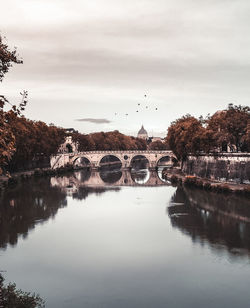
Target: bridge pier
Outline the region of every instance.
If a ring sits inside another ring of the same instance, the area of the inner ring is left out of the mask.
[[[150,171],[154,171],[158,169],[157,168],[156,166],[152,166],[148,168]]]

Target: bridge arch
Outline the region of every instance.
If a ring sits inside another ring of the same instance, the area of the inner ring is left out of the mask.
[[[173,164],[172,159],[173,157],[170,155],[163,155],[156,161],[156,165],[157,167],[167,165],[171,165]]]
[[[118,168],[122,168],[123,164],[123,161],[121,157],[119,157],[121,156],[116,154],[110,153],[112,154],[105,153],[105,155],[102,155],[98,162],[97,167],[101,167],[105,165],[110,165],[108,166],[112,165],[119,164],[120,167]],[[108,157],[109,159],[110,157],[110,161],[108,161]],[[107,161],[105,161],[106,159]]]
[[[148,157],[146,157],[148,156],[141,153],[139,153],[134,155],[133,155],[130,160],[129,163],[129,167],[131,168],[135,167],[136,163],[137,164],[141,167],[141,166],[144,167],[148,168],[150,164],[150,161]]]
[[[85,156],[80,156],[76,157],[73,161],[73,167],[91,167],[91,162],[89,158]]]

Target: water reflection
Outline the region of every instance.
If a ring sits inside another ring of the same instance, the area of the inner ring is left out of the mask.
[[[131,172],[131,177],[133,181],[137,184],[146,184],[150,177],[150,171],[147,169],[138,170],[138,171],[132,169]]]
[[[67,206],[67,196],[72,196],[72,198],[80,200],[86,199],[88,195],[93,193],[98,195],[103,193],[108,190],[113,190],[118,191],[120,187],[91,187],[75,185],[76,180],[83,183],[89,179],[88,172],[87,170],[84,172],[78,172],[73,175],[75,176],[67,176],[55,178],[51,178],[47,177],[30,179],[20,184],[13,188],[9,188],[1,197],[0,202],[0,248],[6,248],[8,244],[12,246],[16,245],[19,237],[26,238],[30,230],[34,229],[36,224],[40,224],[46,221],[50,218],[54,218],[60,208]],[[53,185],[55,180],[57,185]]]
[[[51,187],[49,178],[39,179],[28,180],[12,189],[6,191],[1,198],[0,207],[0,247],[5,248],[9,244],[13,246],[17,245],[18,237],[22,236],[23,238],[27,237],[29,230],[33,229],[35,225],[55,216],[59,208],[65,207],[67,204],[66,195],[57,187]]]
[[[163,177],[163,170],[167,168],[171,169],[173,167],[171,166],[158,166],[157,170],[157,174],[160,180],[163,182],[170,184],[170,182]]]
[[[121,179],[122,175],[122,171],[118,170],[110,170],[104,171],[106,170],[101,170],[99,174],[100,174],[100,177],[104,183],[113,184],[117,182]]]
[[[240,196],[229,194],[219,194],[211,192],[207,192],[202,190],[178,187],[171,201],[170,205],[167,209],[173,227],[180,229],[182,232],[191,237],[193,242],[197,242],[201,244],[209,243],[213,249],[220,250],[224,247],[229,251],[231,255],[241,255],[245,254],[250,255],[250,204],[248,199]]]
[[[57,186],[64,190],[68,195],[73,195],[82,186],[93,187],[128,186],[136,186],[140,185],[149,186],[156,186],[170,184],[165,181],[159,177],[159,172],[146,169],[121,170],[115,169],[111,170],[104,169],[106,170],[101,169],[100,171],[81,170],[73,172],[70,176],[51,177],[51,184],[53,187]],[[88,173],[87,177],[85,173]]]
[[[16,246],[19,237],[26,238],[30,230],[35,228],[35,224],[42,223],[55,216],[60,208],[67,206],[67,197],[79,200],[84,200],[91,194],[99,195],[109,191],[120,191],[123,186],[148,186],[153,187],[168,184],[163,182],[155,171],[143,170],[104,171],[99,172],[86,169],[63,176],[31,179],[24,182],[13,188],[9,189],[1,196],[0,203],[0,248],[4,248],[8,245]],[[245,198],[230,194],[218,194],[201,190],[188,188],[178,187],[167,210],[169,216],[173,227],[179,229],[184,233],[192,238],[193,242],[201,244],[207,243],[215,249],[222,249],[226,248],[232,255],[239,254],[250,255],[250,207],[249,200]]]
[[[92,171],[89,169],[85,169],[63,176],[38,178],[30,179],[20,184],[13,188],[9,188],[1,197],[0,202],[0,248],[5,248],[8,244],[12,246],[16,245],[20,236],[26,238],[30,230],[34,228],[36,224],[45,222],[50,218],[54,218],[59,209],[67,205],[67,196],[80,200],[86,199],[89,194],[94,194],[99,195],[107,191],[119,191],[121,186],[131,186],[148,182],[149,176],[152,180],[147,184],[151,186],[163,184],[155,172],[143,171],[133,172],[133,177],[129,171],[111,170]]]

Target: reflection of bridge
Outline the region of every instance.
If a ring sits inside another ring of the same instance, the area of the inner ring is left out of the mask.
[[[107,173],[109,172],[103,172],[94,171],[90,172],[86,177],[87,171],[75,171],[73,175],[71,176],[51,177],[51,186],[58,186],[72,193],[77,191],[79,187],[83,186],[92,187],[98,187],[121,186],[155,186],[166,185],[167,183],[160,179],[157,172],[152,170],[150,171],[148,170],[143,173],[139,172],[132,173],[128,170],[122,170],[122,171]]]
[[[134,159],[139,156],[147,159],[149,164],[149,168],[156,168],[160,160],[165,157],[169,159],[169,164],[172,164],[176,158],[172,151],[149,151],[132,150],[130,151],[90,151],[82,152],[66,153],[62,153],[52,156],[50,161],[51,165],[51,168],[55,169],[62,167],[66,165],[72,165],[74,166],[81,165],[81,159],[85,159],[88,163],[91,168],[97,168],[101,166],[101,162],[104,157],[111,156],[115,156],[121,163],[123,168],[130,168],[133,160]]]

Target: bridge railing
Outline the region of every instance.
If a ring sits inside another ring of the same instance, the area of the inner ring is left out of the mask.
[[[87,155],[92,154],[112,154],[110,153],[117,154],[157,154],[169,154],[173,152],[169,150],[158,150],[160,151],[152,150],[124,150],[120,151],[116,150],[115,151],[111,150],[107,150],[105,151],[83,151],[79,152],[63,153],[58,153],[54,155],[68,155],[85,154]]]

